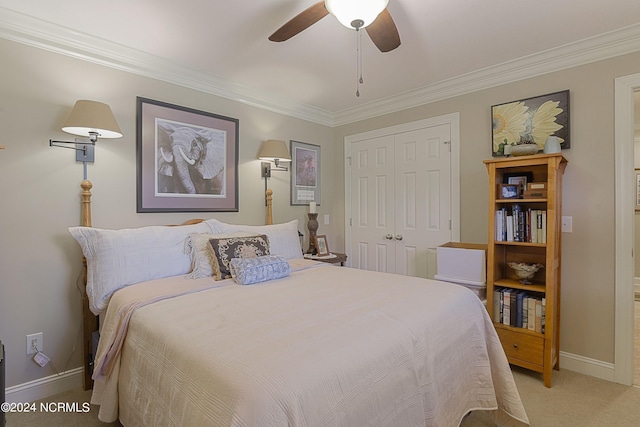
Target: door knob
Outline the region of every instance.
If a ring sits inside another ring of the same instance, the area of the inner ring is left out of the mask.
[[[400,234],[398,234],[395,236],[396,240],[400,240],[399,241],[403,239],[403,236]]]
[[[394,237],[390,234],[387,234],[385,237],[385,239],[390,240],[394,239],[392,238]]]

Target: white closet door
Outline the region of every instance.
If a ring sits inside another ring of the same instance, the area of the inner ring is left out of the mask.
[[[394,238],[396,242],[396,273],[413,276],[428,277],[428,251],[451,240],[450,220],[451,216],[451,201],[450,126],[446,124],[395,135],[395,231]]]
[[[450,220],[451,216],[451,203],[450,124],[445,124],[397,134],[372,138],[351,143],[351,266],[356,268],[423,277],[428,276],[428,251],[451,240]]]
[[[351,157],[352,161],[351,202],[352,207],[351,258],[352,267],[368,270],[395,273],[395,241],[393,236],[395,231],[394,194],[394,158],[395,154],[394,135],[357,142],[352,145]]]

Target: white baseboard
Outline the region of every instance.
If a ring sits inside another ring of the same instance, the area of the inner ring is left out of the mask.
[[[26,403],[52,396],[75,388],[82,387],[82,383],[83,367],[78,367],[67,372],[59,376],[53,375],[10,387],[5,389],[6,401],[10,403]]]
[[[560,351],[560,369],[565,369],[591,376],[613,382],[615,382],[615,364],[606,362]]]

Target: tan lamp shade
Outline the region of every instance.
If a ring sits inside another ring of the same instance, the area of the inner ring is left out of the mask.
[[[285,142],[280,140],[267,140],[264,144],[259,154],[258,158],[261,160],[273,161],[274,162],[279,161],[290,162],[291,158],[290,154]]]
[[[118,124],[109,106],[101,102],[86,100],[77,100],[69,116],[62,127],[62,131],[72,134],[81,136],[90,137],[94,134],[101,138],[119,138],[123,136]]]

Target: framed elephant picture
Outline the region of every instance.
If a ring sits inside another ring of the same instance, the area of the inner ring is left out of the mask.
[[[239,123],[237,119],[148,99],[137,97],[137,212],[238,212],[238,161]]]

